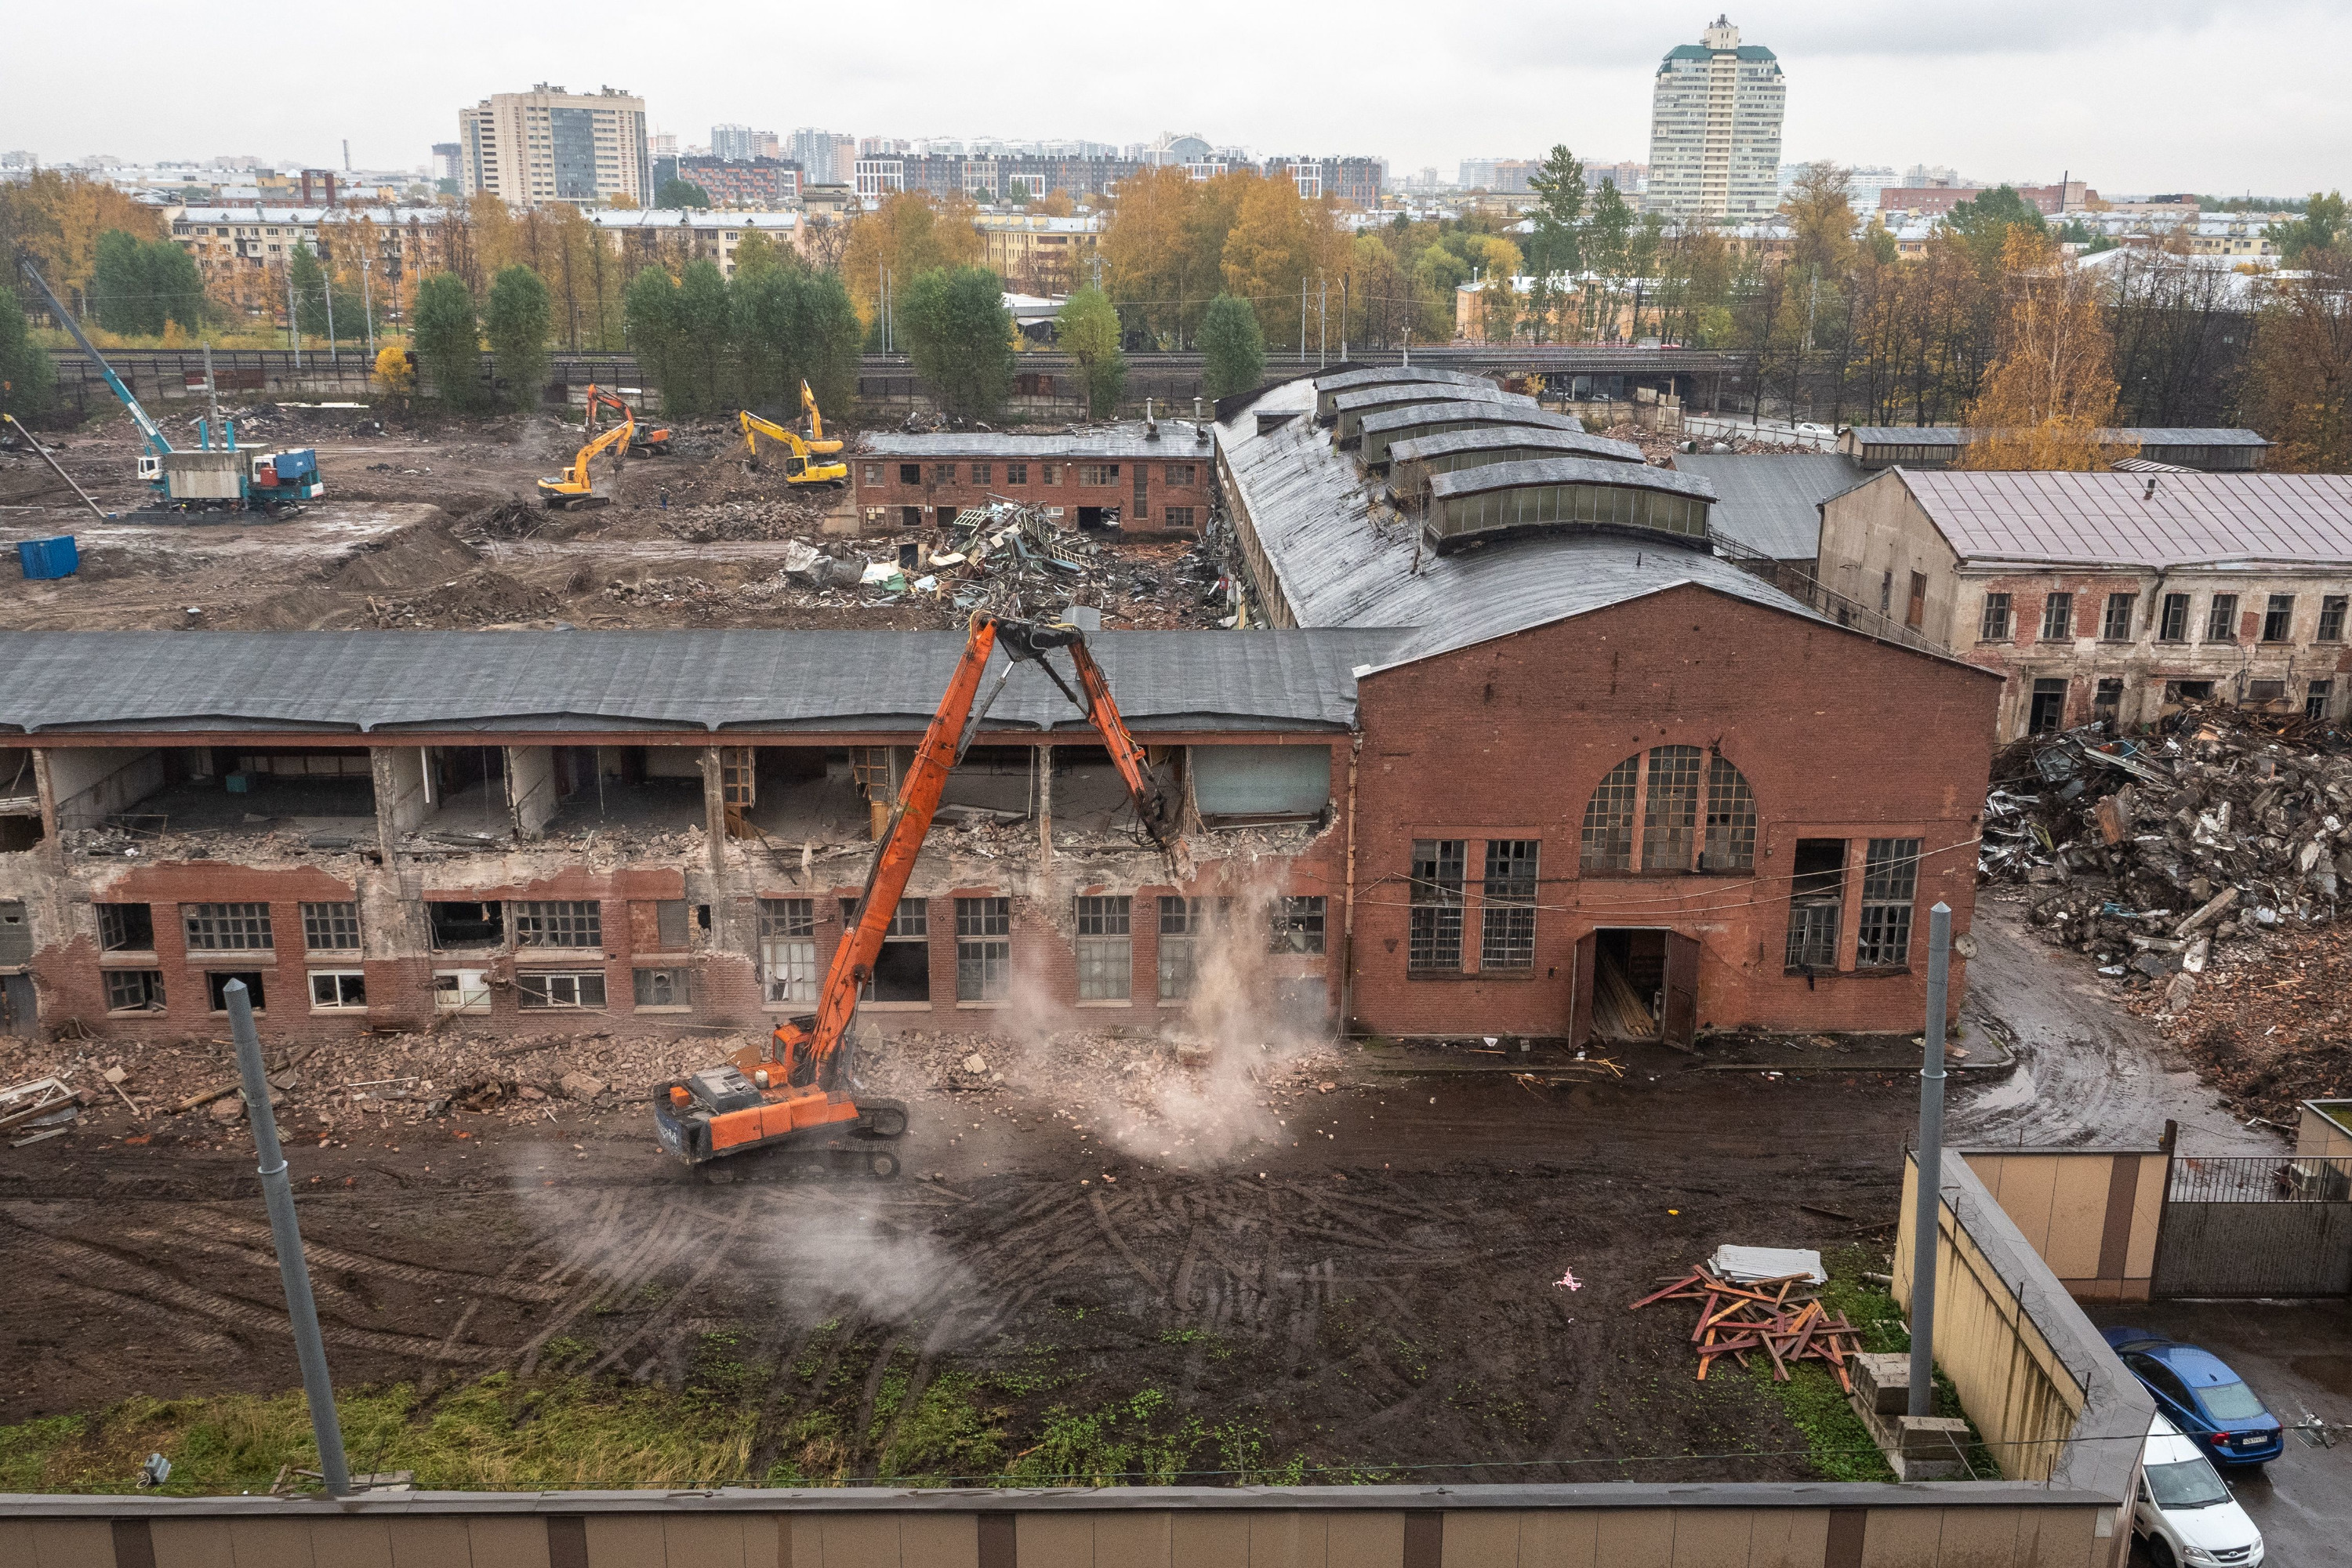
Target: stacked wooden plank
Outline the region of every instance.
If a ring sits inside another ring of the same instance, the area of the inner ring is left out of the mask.
[[[1828,1311],[1803,1276],[1734,1283],[1703,1267],[1629,1306],[1632,1310],[1670,1299],[1699,1301],[1699,1320],[1690,1337],[1698,1356],[1697,1380],[1705,1380],[1717,1359],[1728,1355],[1747,1368],[1755,1353],[1769,1358],[1774,1381],[1788,1381],[1790,1364],[1807,1359],[1826,1363],[1848,1394],[1853,1391],[1848,1362],[1860,1352],[1862,1331],[1839,1312]]]

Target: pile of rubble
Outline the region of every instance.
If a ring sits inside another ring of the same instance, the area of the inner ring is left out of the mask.
[[[2352,1095],[2352,926],[2342,925],[2303,933],[2273,933],[2217,953],[2183,1006],[2170,1009],[2158,1024],[2183,1045],[2205,1080],[2219,1090],[2241,1116],[2260,1118],[2284,1131],[2294,1127],[2301,1100]],[[2138,1008],[2145,1013],[2161,1005],[2150,998]]]
[[[2216,942],[2273,930],[2305,931],[2335,921],[2352,860],[2352,763],[2334,731],[2299,721],[2283,723],[2219,704],[2188,708],[2160,735],[2113,738],[2103,724],[2022,742],[2000,758],[1986,808],[1979,870],[1986,879],[2026,883],[2028,918],[2053,942],[2094,955],[2105,974],[2140,984],[2163,983],[2168,1013],[2185,1008]]]

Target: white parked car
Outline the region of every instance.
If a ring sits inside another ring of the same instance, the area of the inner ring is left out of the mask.
[[[2144,1449],[2142,1476],[2133,1513],[2133,1531],[2146,1541],[2149,1556],[2158,1568],[2259,1568],[2264,1554],[2261,1532],[2239,1505],[2210,1460],[2162,1415],[2158,1415]]]
[[[1812,422],[1799,422],[1794,427],[1797,434],[1811,437],[1832,438],[1838,434],[1832,426]]]

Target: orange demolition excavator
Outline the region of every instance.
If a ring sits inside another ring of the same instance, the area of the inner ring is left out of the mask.
[[[1146,835],[1188,880],[1192,858],[1179,831],[1178,807],[1153,775],[1144,750],[1129,733],[1081,630],[1066,624],[1000,618],[983,610],[971,617],[968,640],[881,832],[853,927],[836,949],[818,994],[816,1013],[786,1021],[764,1046],[747,1047],[729,1063],[665,1084],[655,1094],[656,1130],[662,1148],[691,1163],[780,1145],[824,1152],[839,1163],[860,1159],[875,1176],[895,1176],[900,1164],[894,1145],[908,1124],[903,1103],[854,1093],[851,1026],[857,1005],[944,792],[950,771],[961,758],[1015,665],[1034,662],[1087,716],[1128,787]],[[1075,690],[1046,657],[1066,647],[1079,683]],[[1008,658],[984,700],[978,695],[992,653],[1001,649]]]
[[[670,453],[674,434],[669,428],[641,420],[634,407],[617,394],[590,384],[585,400],[585,430],[592,440],[597,432],[599,408],[608,410],[617,418],[632,426],[628,445],[629,455],[643,458]]]

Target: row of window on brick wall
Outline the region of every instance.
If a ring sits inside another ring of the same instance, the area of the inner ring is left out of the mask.
[[[1413,842],[1408,911],[1407,973],[1455,974],[1463,970],[1469,839],[1431,839]],[[1540,840],[1484,840],[1478,955],[1480,973],[1528,973],[1533,971],[1539,882]],[[1785,964],[1791,973],[1832,972],[1839,967],[1848,846],[1844,840],[1800,839],[1796,844]],[[1861,969],[1898,969],[1908,965],[1910,929],[1921,843],[1916,837],[1867,840],[1854,966]]]
[[[603,1009],[607,1004],[606,975],[601,970],[527,972],[515,976],[516,1004],[520,1010]],[[162,1013],[167,1000],[163,973],[152,969],[110,968],[101,972],[108,1009],[113,1013]],[[311,969],[305,975],[311,1012],[363,1012],[370,1006],[365,971]],[[486,1014],[490,1011],[490,985],[487,970],[436,971],[432,984],[436,1008],[446,1013]],[[682,968],[639,968],[633,971],[634,1003],[640,1008],[687,1006],[693,1002],[692,971]],[[209,1012],[226,1011],[226,985],[242,981],[256,1012],[269,1011],[269,974],[221,969],[202,973]]]
[[[276,942],[271,906],[266,902],[206,902],[178,905],[184,946],[191,952],[275,951]],[[602,906],[595,900],[517,900],[505,908],[511,915],[515,943],[520,947],[597,949],[602,946]],[[310,951],[356,951],[362,946],[356,902],[304,902],[300,907],[305,948]],[[97,906],[101,951],[152,952],[155,945],[152,905],[107,902]],[[490,914],[499,905],[430,905],[437,936],[446,936],[449,924],[465,925],[467,938],[488,936],[505,922]],[[657,903],[657,920],[666,951],[686,945],[686,904],[680,900]],[[469,912],[473,918],[454,920],[438,912],[456,907]]]
[[[2164,594],[2157,605],[2154,636],[2158,642],[2189,643],[2197,619],[2190,593]],[[2137,640],[2139,594],[2112,593],[2106,595],[2099,622],[2099,637],[2110,641]],[[2043,596],[2038,639],[2047,641],[2071,640],[2077,636],[2075,594],[2054,591]],[[2210,595],[2202,620],[2202,641],[2236,643],[2239,639],[2240,595],[2216,594]],[[2263,606],[2260,640],[2268,644],[2294,641],[2298,599],[2293,594],[2272,594]],[[1979,641],[2010,641],[2016,628],[2012,594],[1987,593],[1980,618]],[[2322,595],[2313,640],[2323,643],[2343,642],[2352,595]]]
[[[763,996],[771,1005],[814,1005],[821,981],[814,899],[761,900],[759,942]],[[1132,999],[1133,900],[1128,896],[1077,897],[1074,909],[1077,1000],[1117,1001]],[[954,900],[957,1002],[1000,1003],[1009,998],[1013,970],[1011,900],[981,896]],[[1169,1002],[1188,1000],[1214,942],[1239,936],[1230,926],[1233,900],[1161,897],[1157,900],[1158,998]],[[929,906],[916,900],[900,904],[889,923],[866,995],[876,1002],[929,1003],[930,998]],[[1320,954],[1326,952],[1326,900],[1319,895],[1277,899],[1272,912],[1267,944],[1276,953]],[[844,899],[840,911],[845,931],[856,922],[856,901]]]
[[[897,465],[898,484],[910,485],[957,483],[960,470],[968,474],[968,483],[981,487],[999,482],[997,470],[1002,469],[1002,484],[1024,487],[1034,482],[1040,486],[1059,486],[1064,468],[1076,468],[1077,484],[1092,488],[1118,484],[1123,465],[1116,463],[1070,463],[1060,461],[1007,461],[1000,463],[901,462]],[[1171,486],[1191,486],[1198,483],[1199,465],[1189,463],[1161,464],[1163,482]],[[864,466],[863,482],[869,487],[883,485],[887,464],[868,461]],[[1138,464],[1136,469],[1148,469],[1148,465]]]

